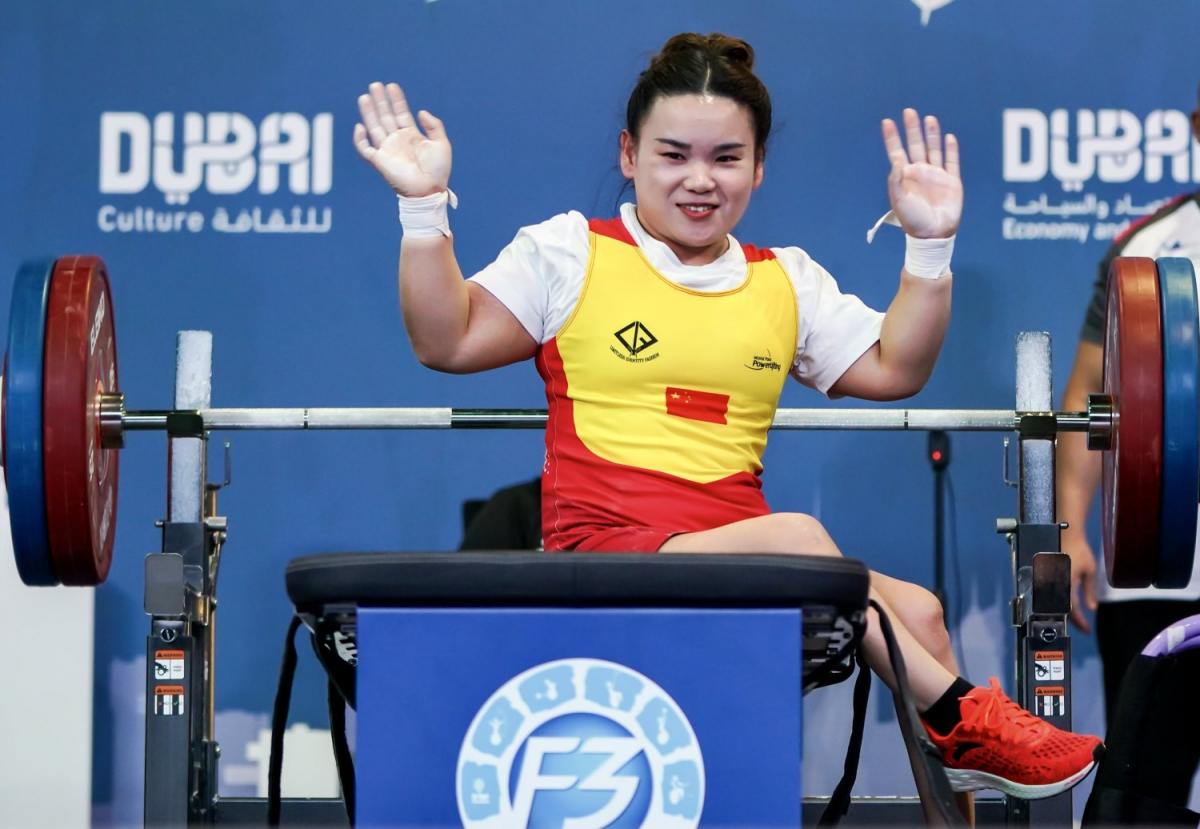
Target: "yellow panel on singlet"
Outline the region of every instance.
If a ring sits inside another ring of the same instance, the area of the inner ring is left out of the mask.
[[[774,258],[748,262],[747,279],[736,289],[718,293],[696,292],[674,284],[654,270],[637,246],[592,231],[589,270],[575,312],[555,339],[562,358],[576,433],[590,451],[611,462],[662,472],[698,483],[713,482],[737,473],[759,473],[767,434],[794,355],[797,328],[795,294],[787,274]]]

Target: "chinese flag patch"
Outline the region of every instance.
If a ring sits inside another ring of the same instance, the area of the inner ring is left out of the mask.
[[[670,415],[723,425],[727,423],[726,416],[728,409],[729,395],[674,387],[666,387],[666,411]]]

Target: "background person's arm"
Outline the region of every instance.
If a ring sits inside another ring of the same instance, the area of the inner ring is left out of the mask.
[[[1070,525],[1061,535],[1062,548],[1071,558],[1072,621],[1084,632],[1090,632],[1091,626],[1083,608],[1093,612],[1097,606],[1096,582],[1097,576],[1096,556],[1086,537],[1086,519],[1101,477],[1101,455],[1086,448],[1086,436],[1082,433],[1062,433],[1058,439],[1056,478],[1057,519]],[[1082,411],[1086,408],[1088,394],[1101,391],[1103,384],[1103,346],[1083,339],[1079,345],[1061,405],[1065,411]]]

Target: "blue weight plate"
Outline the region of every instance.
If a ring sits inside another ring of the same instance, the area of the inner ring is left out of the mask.
[[[22,581],[31,586],[52,586],[60,583],[53,568],[48,536],[44,491],[43,442],[43,361],[46,314],[54,260],[41,260],[23,264],[16,275],[10,311],[7,361],[8,367],[4,382],[4,437],[5,471],[13,546],[18,571]]]
[[[1164,258],[1157,260],[1163,320],[1163,446],[1162,491],[1160,511],[1160,545],[1154,579],[1156,587],[1183,588],[1190,582],[1196,545],[1197,517],[1197,499],[1200,488],[1200,403],[1197,397],[1197,376],[1200,371],[1200,322],[1195,275],[1190,260],[1183,258]]]

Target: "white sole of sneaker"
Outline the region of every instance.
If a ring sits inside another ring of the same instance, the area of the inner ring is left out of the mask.
[[[1031,800],[1049,797],[1067,791],[1083,780],[1097,764],[1093,761],[1079,771],[1067,778],[1053,783],[1036,785],[1027,785],[1014,782],[1002,777],[979,771],[947,768],[946,773],[953,791],[966,792],[987,789],[993,789],[1018,798]]]

